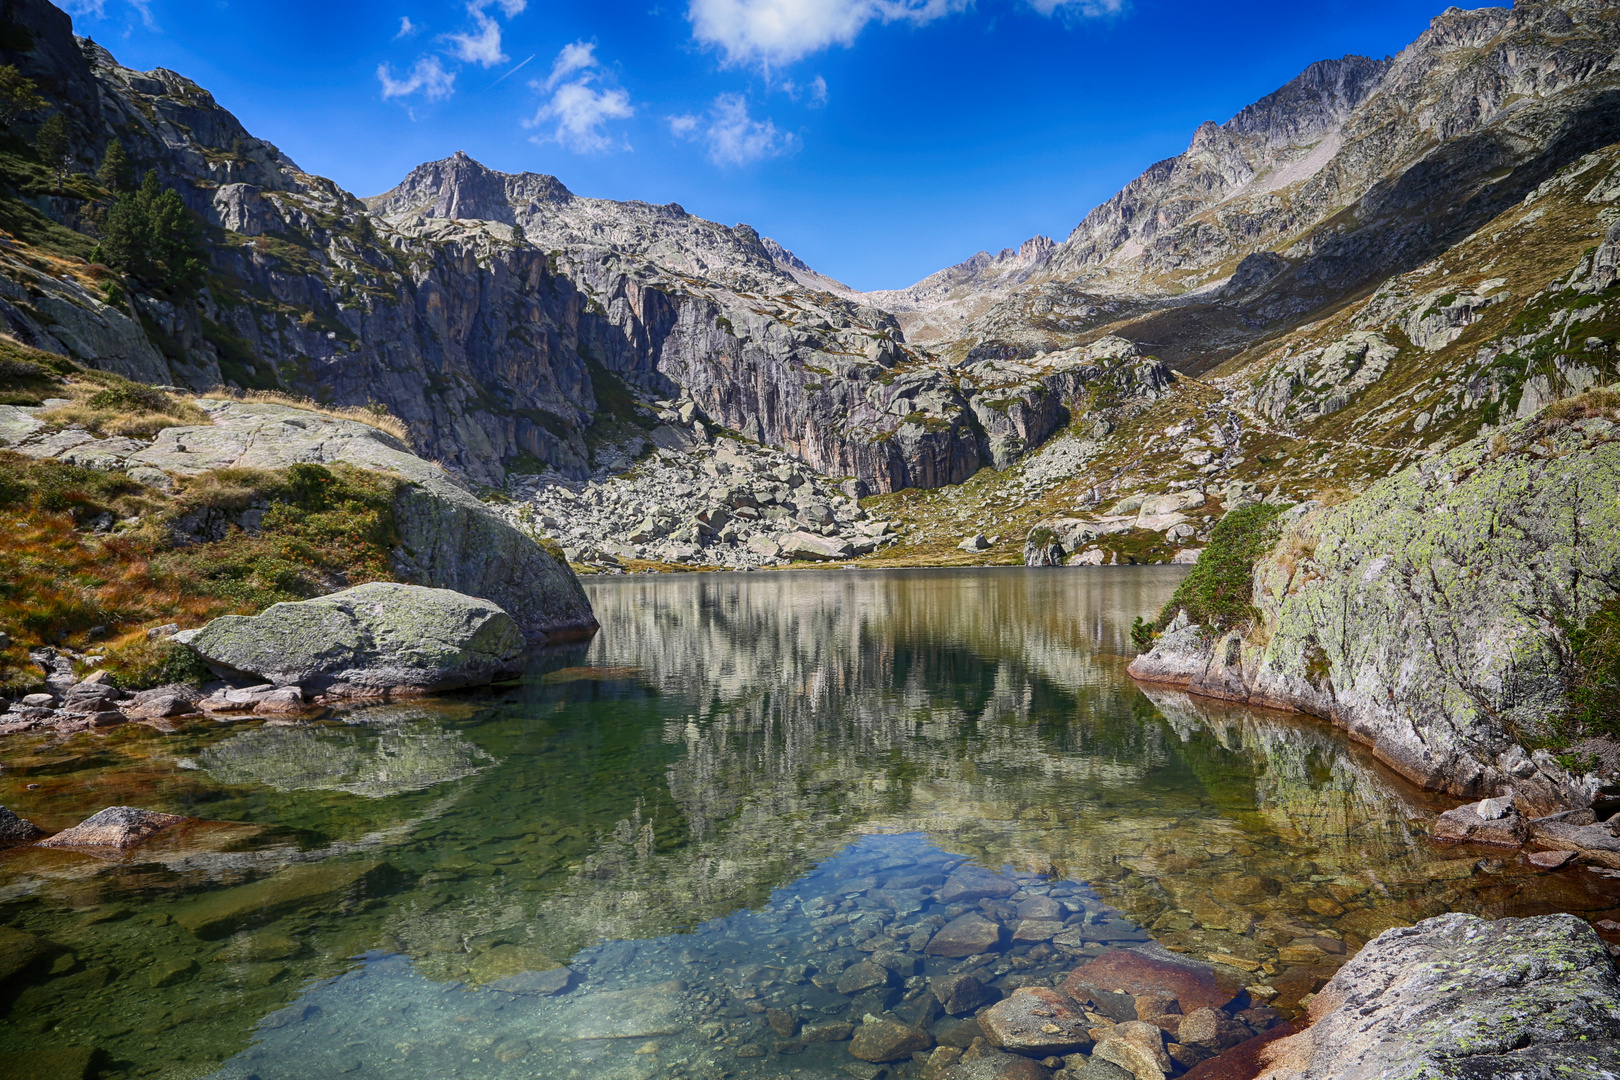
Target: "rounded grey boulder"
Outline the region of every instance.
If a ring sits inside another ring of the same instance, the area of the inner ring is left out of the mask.
[[[483,684],[514,670],[523,646],[523,636],[514,619],[494,603],[448,590],[377,581],[307,601],[274,604],[258,616],[223,616],[198,629],[175,634],[174,640],[191,648],[217,673],[227,677],[249,676],[281,686],[299,685],[317,691],[344,685],[360,692],[405,689],[431,691]]]

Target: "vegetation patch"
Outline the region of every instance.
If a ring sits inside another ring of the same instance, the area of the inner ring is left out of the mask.
[[[0,690],[13,692],[39,685],[43,674],[27,659],[27,649],[44,645],[103,651],[103,666],[126,689],[171,682],[185,659],[162,642],[148,642],[145,630],[168,623],[194,627],[221,614],[252,614],[275,602],[302,599],[373,580],[394,580],[390,555],[398,539],[392,504],[403,479],[345,466],[296,465],[284,470],[227,469],[184,478],[170,495],[142,485],[120,472],[101,472],[0,451],[0,569],[0,627],[11,639],[0,655]]]
[[[1253,601],[1252,580],[1255,563],[1275,541],[1275,521],[1282,511],[1281,506],[1255,505],[1232,511],[1214,526],[1208,545],[1193,568],[1161,611],[1154,625],[1154,630],[1163,631],[1184,607],[1189,619],[1216,632],[1224,632],[1251,616]]]
[[[115,374],[79,368],[59,389],[71,402],[39,414],[39,420],[58,428],[79,427],[98,435],[149,438],[167,427],[210,425],[210,417],[193,402],[148,385],[136,383]]]

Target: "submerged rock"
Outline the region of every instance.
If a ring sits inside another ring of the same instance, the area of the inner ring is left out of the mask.
[[[1136,997],[1152,994],[1174,998],[1184,1012],[1205,1008],[1224,1009],[1242,990],[1241,986],[1211,966],[1171,952],[1155,942],[1133,948],[1113,950],[1075,969],[1062,984],[1061,990],[1078,1000],[1104,995],[1128,995]]]
[[[869,1019],[854,1032],[850,1047],[851,1055],[861,1060],[876,1063],[890,1062],[909,1057],[916,1052],[930,1049],[935,1041],[926,1031],[896,1021],[880,1019]]]
[[[969,913],[961,916],[941,928],[927,944],[925,951],[928,955],[956,958],[985,952],[996,947],[1000,939],[1001,929],[999,925],[976,913]]]
[[[989,1041],[1009,1051],[1039,1057],[1068,1054],[1082,1049],[1090,1043],[1089,1024],[1082,1010],[1065,995],[1051,989],[1039,987],[1024,987],[1014,990],[1010,996],[980,1013],[978,1021]]]
[[[127,848],[138,844],[155,833],[191,819],[183,816],[151,811],[125,806],[117,806],[102,810],[75,826],[39,843],[43,847],[102,847]]]
[[[1601,940],[1589,926],[1570,914],[1490,921],[1455,912],[1381,934],[1338,972],[1309,1004],[1311,1025],[1300,1033],[1277,1042],[1261,1053],[1268,1067],[1259,1080],[1398,1078],[1426,1076],[1612,1076],[1620,1055],[1620,978]]]
[[[446,590],[378,582],[310,600],[273,605],[258,616],[221,616],[199,630],[185,631],[175,637],[223,674],[256,676],[279,686],[303,686],[323,690],[340,685],[368,690],[405,689],[431,691],[484,684],[513,669],[524,644],[513,619],[493,603]]]
[[[283,914],[302,907],[332,904],[342,899],[365,896],[371,889],[389,883],[398,875],[392,866],[377,859],[357,862],[308,864],[294,866],[251,884],[206,893],[173,912],[174,921],[203,940],[223,937],[237,930],[272,922]]]

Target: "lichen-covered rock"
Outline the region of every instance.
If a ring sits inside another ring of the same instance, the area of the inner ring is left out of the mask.
[[[1569,914],[1489,921],[1465,914],[1448,914],[1381,934],[1338,972],[1309,1004],[1310,1027],[1261,1051],[1267,1067],[1259,1080],[1416,1080],[1433,1077],[1611,1077],[1620,1072],[1620,978],[1602,942],[1587,924]]]
[[[1215,639],[1193,627],[1167,634],[1130,667],[1135,676],[1180,685],[1200,694],[1304,711],[1332,720],[1407,779],[1465,797],[1493,796],[1511,787],[1521,808],[1542,813],[1567,805],[1589,805],[1599,781],[1570,775],[1547,752],[1526,753],[1513,732],[1546,733],[1568,704],[1558,619],[1580,622],[1613,596],[1609,583],[1620,570],[1620,429],[1605,419],[1548,422],[1538,418],[1509,426],[1385,479],[1347,504],[1292,513],[1273,552],[1255,565],[1253,582],[1260,632]]]
[[[597,625],[581,586],[569,567],[459,485],[442,468],[411,453],[392,436],[368,425],[277,404],[199,401],[211,413],[212,426],[164,428],[151,446],[130,457],[131,464],[186,474],[230,467],[277,469],[299,463],[344,464],[396,473],[409,481],[397,494],[393,510],[401,541],[394,554],[395,571],[407,581],[487,598],[512,616],[529,639],[538,641],[593,632]]]
[[[182,632],[173,639],[189,647],[221,675],[251,675],[284,687],[437,690],[484,684],[513,669],[524,643],[514,620],[491,602],[445,590],[377,581],[312,600],[275,604],[257,616],[220,616],[201,629]]]

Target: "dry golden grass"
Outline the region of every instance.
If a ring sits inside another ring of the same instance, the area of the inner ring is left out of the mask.
[[[408,447],[413,444],[408,426],[400,419],[391,415],[383,405],[375,403],[364,407],[327,405],[311,399],[274,391],[255,390],[247,391],[223,387],[218,387],[198,395],[206,399],[280,405],[315,413],[336,419],[352,421],[367,425],[392,436]]]
[[[95,434],[150,438],[164,428],[179,426],[204,426],[212,423],[208,415],[194,403],[163,391],[99,372],[84,372],[82,378],[72,378],[62,386],[61,392],[71,399],[71,403],[41,413],[39,418],[48,424],[58,427],[80,427]]]

